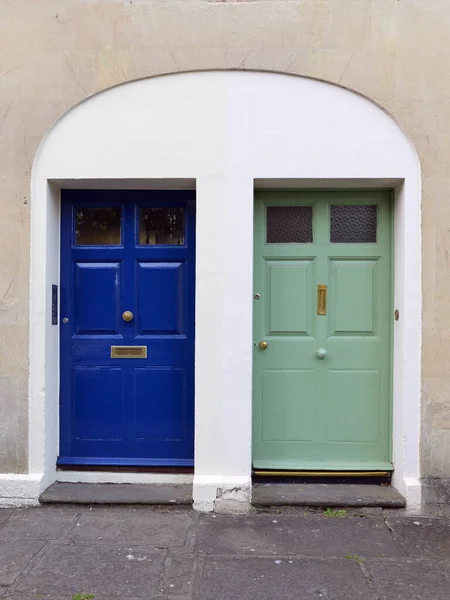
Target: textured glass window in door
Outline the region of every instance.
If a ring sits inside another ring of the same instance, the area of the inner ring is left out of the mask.
[[[267,243],[313,243],[313,233],[312,228],[313,216],[312,206],[269,206],[267,209],[267,232],[266,239]]]
[[[144,245],[183,245],[185,242],[185,213],[183,208],[161,208],[141,208],[140,213],[139,236],[139,244]]]
[[[331,209],[330,239],[332,243],[376,243],[377,225],[377,205],[333,205]]]
[[[91,208],[80,208],[76,209],[75,220],[75,239],[77,245],[119,245],[121,242],[121,208]]]

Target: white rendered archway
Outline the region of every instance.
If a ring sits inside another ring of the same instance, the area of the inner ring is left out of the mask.
[[[0,496],[7,497],[11,490],[25,502],[34,502],[39,492],[56,479],[55,463],[58,445],[58,395],[59,351],[58,327],[51,326],[50,309],[51,284],[59,282],[59,190],[64,187],[115,188],[196,187],[197,193],[196,379],[194,503],[199,510],[246,508],[250,498],[251,464],[252,287],[253,187],[315,188],[390,187],[395,191],[395,306],[400,312],[400,320],[394,324],[394,397],[393,430],[394,483],[411,507],[420,504],[419,461],[421,333],[421,293],[420,168],[413,148],[391,117],[369,100],[340,87],[307,78],[259,72],[232,72],[210,71],[157,77],[124,84],[87,99],[64,115],[46,135],[36,157],[32,175],[30,406],[29,475],[0,480]],[[150,478],[134,473],[133,478],[119,475],[121,481],[145,481]],[[96,474],[98,481],[114,481],[112,474]]]

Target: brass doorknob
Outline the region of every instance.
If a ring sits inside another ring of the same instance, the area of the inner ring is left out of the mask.
[[[259,344],[259,348],[262,350],[263,350],[267,349],[268,345],[269,344],[265,341],[261,341]]]
[[[124,311],[122,315],[123,320],[127,322],[131,321],[133,318],[133,313],[130,311]]]

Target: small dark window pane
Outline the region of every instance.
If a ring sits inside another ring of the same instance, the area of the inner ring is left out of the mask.
[[[332,243],[376,243],[377,223],[377,205],[337,205],[331,207],[331,225],[330,238]]]
[[[119,245],[121,242],[121,212],[120,208],[80,208],[76,210],[75,221],[75,236],[77,245]]]
[[[312,243],[313,239],[312,224],[312,206],[272,206],[267,208],[267,243]]]
[[[183,245],[185,242],[185,214],[183,208],[140,208],[140,215],[139,244],[144,245]]]

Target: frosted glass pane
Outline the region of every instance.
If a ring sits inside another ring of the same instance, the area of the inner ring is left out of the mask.
[[[140,215],[139,244],[146,245],[183,245],[185,242],[185,214],[183,208],[140,208]]]
[[[267,234],[266,239],[267,243],[312,243],[313,239],[312,224],[312,206],[272,206],[267,208]]]
[[[121,212],[120,208],[80,208],[76,210],[75,219],[75,237],[77,245],[119,245],[121,242]]]
[[[377,205],[337,205],[331,207],[331,225],[330,238],[332,243],[376,243],[377,223]]]

